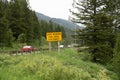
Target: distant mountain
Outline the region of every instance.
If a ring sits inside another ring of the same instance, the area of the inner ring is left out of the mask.
[[[65,27],[72,29],[75,29],[78,28],[76,29],[80,28],[81,28],[81,27],[67,20],[62,19],[58,18],[52,18],[52,22],[56,23]]]
[[[41,20],[50,21],[51,19],[51,17],[45,15],[40,13],[36,12],[36,14],[39,20]]]
[[[67,28],[74,30],[74,29],[78,29],[79,28],[80,29],[84,27],[80,26],[79,26],[67,20],[62,19],[58,18],[52,18],[43,14],[36,12],[36,14],[39,20],[51,21],[60,25]]]

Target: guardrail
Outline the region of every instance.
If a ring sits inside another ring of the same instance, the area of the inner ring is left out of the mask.
[[[3,51],[0,53],[4,53],[12,55],[20,55],[21,54],[22,55],[26,53],[26,54],[29,53],[40,51],[45,51],[50,49],[48,48],[38,48],[40,49],[36,49],[33,51],[28,51],[16,50],[7,51]]]
[[[15,55],[21,55],[25,54],[36,53],[40,51],[48,51],[50,49],[48,48],[38,48],[40,49],[36,49],[33,51],[27,51],[17,50],[5,51],[0,51],[0,54],[4,54]],[[52,48],[52,50],[57,50],[59,48]],[[64,48],[66,48],[65,46]],[[62,47],[61,49],[63,49]]]

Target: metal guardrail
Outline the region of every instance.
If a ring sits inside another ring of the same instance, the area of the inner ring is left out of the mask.
[[[25,54],[36,53],[40,51],[48,51],[50,49],[48,48],[38,48],[40,49],[36,49],[33,51],[27,51],[17,50],[5,51],[0,51],[1,54],[5,54],[14,55],[21,55]],[[59,48],[52,48],[52,50],[57,50]]]
[[[28,53],[40,51],[45,51],[50,49],[48,48],[38,48],[40,49],[36,49],[33,51],[28,51],[16,50],[7,51],[3,51],[0,53],[4,53],[12,55],[16,55],[21,54],[21,55],[25,53],[27,54]]]

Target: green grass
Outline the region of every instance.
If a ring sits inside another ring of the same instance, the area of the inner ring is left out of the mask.
[[[116,74],[112,72],[107,70],[106,68],[102,66],[88,61],[84,61],[83,58],[83,53],[77,53],[75,49],[64,49],[60,51],[62,52],[58,54],[57,51],[53,51],[49,53],[48,51],[45,51],[34,54],[34,53],[28,55],[14,56],[4,55],[0,55],[0,80],[118,80],[118,78]]]

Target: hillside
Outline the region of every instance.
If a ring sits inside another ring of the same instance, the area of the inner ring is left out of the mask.
[[[55,51],[53,51],[50,53],[47,52],[49,51],[39,52],[37,54],[31,53],[33,54],[29,54],[18,56],[12,56],[4,55],[0,55],[0,79],[3,80],[118,80],[118,78],[116,74],[108,70],[104,67],[100,65],[88,61],[84,61],[83,58],[84,57],[80,55],[81,53],[78,54],[75,50],[76,49],[65,49],[60,51],[62,52],[59,54]],[[84,55],[85,57],[85,54]]]
[[[58,18],[52,18],[52,22],[59,24],[67,28],[70,28],[72,30],[76,29],[80,29],[83,28],[67,20],[62,19]]]
[[[36,12],[36,14],[39,20],[52,21],[54,23],[56,23],[60,25],[73,30],[77,28],[78,29],[82,29],[83,27],[84,26],[79,26],[67,20],[62,19],[58,18],[52,18],[43,14]]]
[[[36,14],[39,20],[41,20],[50,21],[51,19],[52,18],[41,13],[36,12]]]

